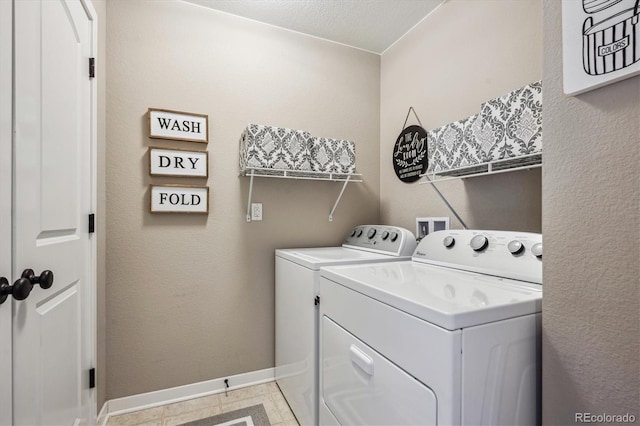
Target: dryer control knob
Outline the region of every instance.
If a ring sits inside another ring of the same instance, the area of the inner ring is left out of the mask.
[[[543,248],[542,243],[536,243],[531,247],[531,251],[533,255],[540,259],[542,258],[542,254]]]
[[[512,255],[517,255],[523,253],[525,247],[524,246],[520,241],[517,240],[513,240],[509,242],[507,247],[509,251]]]
[[[357,230],[355,229],[351,232],[350,237],[354,237],[356,234]]]
[[[368,231],[367,236],[369,239],[373,239],[377,232],[378,231],[374,228],[372,228]]]
[[[357,238],[361,237],[362,233],[363,233],[362,229],[359,229],[356,236]]]
[[[474,251],[479,252],[484,250],[488,247],[489,243],[487,237],[483,235],[476,235],[471,239],[470,244],[471,247]]]
[[[443,245],[447,248],[452,248],[455,244],[455,238],[451,236],[446,236],[443,241]]]
[[[383,241],[388,239],[389,235],[389,232],[388,231],[384,231],[381,236]]]
[[[397,232],[392,232],[391,235],[390,239],[393,243],[394,242],[398,239],[398,235],[399,236]]]

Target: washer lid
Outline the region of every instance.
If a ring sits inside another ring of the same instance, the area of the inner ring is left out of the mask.
[[[276,257],[281,257],[313,270],[317,270],[324,266],[337,265],[347,265],[366,262],[385,262],[411,259],[408,256],[400,257],[341,247],[321,247],[319,248],[308,248],[286,249],[276,250]]]
[[[525,282],[414,262],[403,262],[369,265],[336,266],[324,268],[320,271],[321,276],[410,314],[447,329],[453,330],[534,313],[541,311],[542,293],[542,286]],[[321,280],[320,294],[325,283]]]

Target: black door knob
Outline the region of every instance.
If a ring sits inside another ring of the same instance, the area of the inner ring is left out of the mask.
[[[27,298],[32,290],[33,286],[29,279],[25,278],[21,278],[17,280],[13,285],[9,285],[8,280],[4,277],[0,277],[0,304],[4,303],[8,296],[9,295],[13,295],[14,299],[19,300],[23,300]]]
[[[9,295],[11,295],[17,300],[23,300],[27,298],[32,290],[34,285],[39,285],[43,289],[47,289],[51,287],[53,283],[54,277],[53,273],[49,270],[44,271],[37,277],[32,269],[27,269],[22,272],[22,277],[15,281],[13,285],[9,285],[8,280],[4,277],[0,277],[0,304],[5,302]]]
[[[36,276],[32,269],[25,269],[22,274],[22,278],[28,279],[32,285],[39,284],[42,289],[47,289],[51,287],[53,283],[54,277],[52,271],[48,270],[43,271],[40,276]]]

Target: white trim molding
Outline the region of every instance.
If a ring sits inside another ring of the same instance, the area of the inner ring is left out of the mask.
[[[101,409],[96,422],[97,426],[106,426],[109,417],[187,400],[224,392],[226,390],[233,390],[259,384],[270,382],[275,379],[275,368],[270,368],[261,370],[185,385],[151,392],[124,397],[106,401]],[[225,385],[225,379],[229,381],[229,389]]]

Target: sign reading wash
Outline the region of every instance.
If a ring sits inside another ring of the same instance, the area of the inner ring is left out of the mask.
[[[168,149],[153,147],[149,147],[149,156],[150,166],[149,164],[150,175],[197,177],[208,177],[208,153],[203,151],[192,151],[177,149]]]
[[[149,137],[152,138],[208,143],[208,115],[191,113],[161,109],[148,108],[149,130]]]
[[[209,187],[192,186],[162,185],[150,185],[150,200],[151,198],[150,209],[151,213],[195,213],[208,214],[209,199],[208,201]]]

